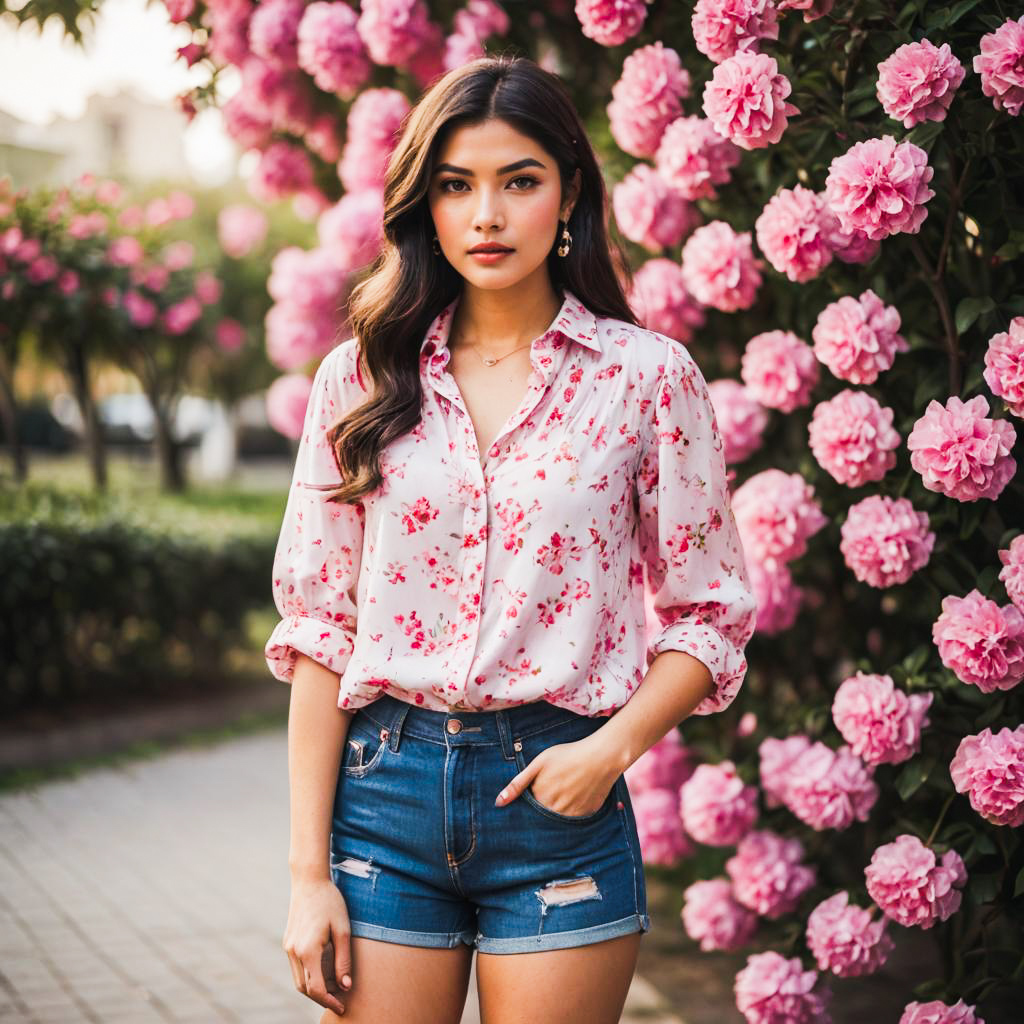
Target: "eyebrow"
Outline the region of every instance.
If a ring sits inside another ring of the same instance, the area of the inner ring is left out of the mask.
[[[535,166],[542,169],[546,169],[542,163],[532,158],[526,158],[504,166],[497,170],[497,174],[500,175],[530,166]],[[460,167],[447,163],[441,163],[435,169],[435,174],[445,171],[460,174],[471,177],[475,177],[474,172],[469,169]]]

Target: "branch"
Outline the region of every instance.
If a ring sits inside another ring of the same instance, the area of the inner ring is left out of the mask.
[[[912,235],[909,239],[910,247],[922,268],[924,280],[930,289],[938,307],[945,331],[945,343],[949,359],[949,385],[951,394],[960,394],[960,356],[958,346],[958,339],[948,297],[940,275],[933,270],[918,238]]]

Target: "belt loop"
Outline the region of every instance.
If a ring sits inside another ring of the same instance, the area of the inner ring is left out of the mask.
[[[393,715],[389,731],[388,741],[389,747],[392,752],[397,752],[399,748],[401,730],[406,716],[411,709],[411,705],[405,701],[396,700],[395,714]]]
[[[508,714],[506,710],[502,709],[493,712],[497,726],[504,758],[509,761],[514,761],[515,757],[512,744],[513,739],[511,727]]]

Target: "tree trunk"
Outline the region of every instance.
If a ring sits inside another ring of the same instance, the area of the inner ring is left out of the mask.
[[[151,394],[150,399],[154,414],[154,442],[159,465],[161,487],[165,492],[182,493],[185,489],[185,482],[181,456],[181,446],[174,440],[172,432],[172,414]]]
[[[11,456],[15,482],[26,483],[28,472],[27,452],[21,442],[17,420],[17,403],[14,391],[13,370],[13,362],[4,349],[0,346],[0,415]]]
[[[84,345],[76,340],[71,342],[70,348],[67,353],[67,368],[83,420],[85,445],[95,485],[98,490],[107,490],[107,466],[105,446],[97,408],[90,390],[87,359]]]

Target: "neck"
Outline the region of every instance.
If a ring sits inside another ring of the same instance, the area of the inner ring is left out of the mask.
[[[554,320],[563,301],[548,280],[543,286],[526,288],[522,285],[500,291],[480,289],[466,283],[453,317],[448,344],[452,350],[465,346],[472,346],[487,355],[499,357],[543,334]]]

